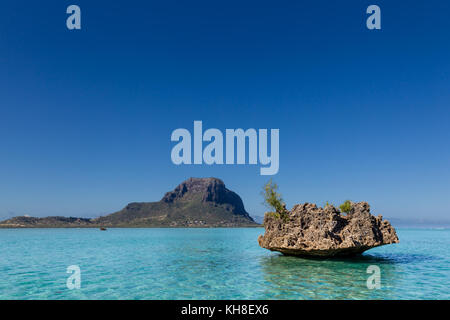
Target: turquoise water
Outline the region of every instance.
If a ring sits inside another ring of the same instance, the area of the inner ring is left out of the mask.
[[[111,229],[104,231],[93,229],[0,229],[0,299],[450,299],[450,230],[399,229],[398,233],[401,243],[369,250],[359,258],[335,260],[314,260],[283,256],[260,248],[256,239],[264,230],[260,228],[245,229]],[[71,265],[78,265],[81,270],[81,289],[69,290],[65,284],[69,275],[65,269]],[[369,276],[366,272],[368,265],[378,265],[381,271],[381,289],[367,289],[366,281]]]

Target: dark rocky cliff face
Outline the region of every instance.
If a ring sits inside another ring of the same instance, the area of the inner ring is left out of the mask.
[[[251,219],[245,209],[241,198],[237,194],[232,191],[228,190],[222,180],[215,178],[190,178],[179,185],[172,191],[165,194],[161,201],[168,203],[173,203],[177,201],[188,199],[190,195],[195,194],[201,195],[201,201],[213,203],[219,205],[224,205],[229,204],[232,208],[232,213],[244,216]]]

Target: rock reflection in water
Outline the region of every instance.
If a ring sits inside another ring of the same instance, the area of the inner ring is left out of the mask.
[[[261,268],[267,286],[265,294],[273,299],[395,299],[394,290],[396,283],[401,280],[398,276],[402,274],[401,259],[390,258],[378,256],[364,255],[357,257],[342,259],[324,259],[302,258],[281,255],[277,255],[261,258]],[[377,265],[381,270],[381,289],[368,289],[366,284],[369,275],[366,268],[371,265]]]

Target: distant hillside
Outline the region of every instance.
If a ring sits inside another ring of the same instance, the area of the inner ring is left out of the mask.
[[[252,217],[255,222],[259,224],[263,224],[264,216],[260,216],[254,215]]]
[[[172,191],[166,193],[159,202],[148,202],[130,203],[123,210],[95,219],[56,217],[37,218],[31,217],[17,217],[0,222],[0,227],[6,228],[19,227],[117,227],[234,227],[257,226],[245,209],[241,198],[235,193],[227,189],[222,181],[216,178],[190,178],[179,185]]]

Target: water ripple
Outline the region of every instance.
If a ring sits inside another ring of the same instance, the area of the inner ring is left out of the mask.
[[[0,299],[450,299],[450,230],[398,230],[400,244],[381,247],[367,251],[364,255],[352,258],[328,259],[307,259],[285,256],[259,248],[256,239],[263,229],[111,229],[106,232],[82,229],[68,229],[0,230]],[[70,265],[79,265],[82,273],[82,285],[80,290],[69,290],[66,286],[67,275],[66,268]],[[377,265],[381,271],[381,289],[368,290],[366,283],[368,276],[367,267],[371,265]]]

